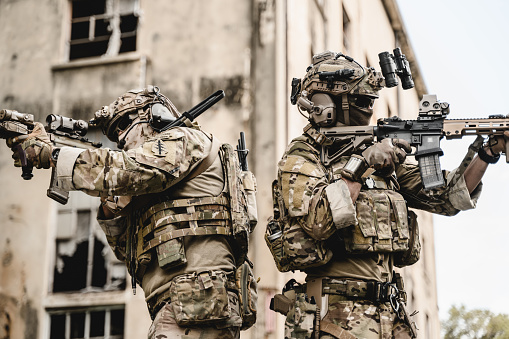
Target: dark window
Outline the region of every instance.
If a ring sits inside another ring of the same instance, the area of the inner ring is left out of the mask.
[[[56,253],[52,293],[62,292],[105,291],[126,289],[126,272],[124,264],[115,258],[106,240],[104,233],[99,227],[95,218],[95,209],[99,204],[97,200],[78,192],[73,192],[69,204],[60,207],[58,212],[56,246]]]
[[[125,311],[123,306],[99,306],[99,307],[80,309],[72,309],[64,311],[49,311],[50,315],[50,339],[79,339],[83,338],[96,339],[102,338],[119,339],[123,339],[124,333],[124,321]]]
[[[136,42],[138,22],[138,0],[71,0],[72,12],[69,59],[73,60],[81,58],[102,56],[103,55],[114,56],[120,53],[130,52],[136,50]]]

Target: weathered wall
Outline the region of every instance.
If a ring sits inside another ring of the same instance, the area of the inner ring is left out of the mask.
[[[49,173],[36,171],[34,179],[27,181],[20,179],[21,170],[12,166],[11,152],[3,144],[0,150],[0,226],[0,249],[2,262],[0,269],[0,331],[2,337],[19,338],[40,338],[40,329],[44,320],[43,297],[47,286],[48,274],[47,254],[49,254],[48,240],[51,235],[49,224],[49,217],[51,201],[44,196],[49,182]],[[0,107],[33,113],[39,119],[52,110],[52,83],[51,64],[55,61],[59,35],[61,11],[58,0],[42,0],[40,1],[0,1],[0,47]]]

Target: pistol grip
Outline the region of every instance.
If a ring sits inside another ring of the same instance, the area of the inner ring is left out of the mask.
[[[22,175],[21,175],[24,180],[30,180],[33,176],[33,166],[28,164],[26,156],[26,152],[22,148],[21,144],[17,144],[15,147],[19,157],[22,168]]]

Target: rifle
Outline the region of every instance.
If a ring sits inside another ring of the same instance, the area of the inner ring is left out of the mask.
[[[190,126],[192,122],[200,115],[223,98],[224,98],[225,94],[223,90],[218,90],[198,104],[182,114],[179,118],[173,121],[165,120],[162,116],[154,114],[152,118],[154,123],[163,125],[165,126],[159,130],[163,131],[173,127],[181,127]]]
[[[419,105],[419,117],[415,120],[403,120],[398,117],[384,118],[378,119],[376,126],[349,126],[323,127],[318,131],[327,138],[327,146],[322,146],[321,159],[326,166],[335,161],[342,155],[361,150],[374,142],[378,142],[386,138],[397,138],[405,140],[416,149],[415,153],[409,154],[414,156],[418,162],[424,189],[429,190],[436,188],[443,187],[445,183],[440,166],[439,157],[444,154],[440,146],[440,140],[445,137],[447,139],[459,139],[465,136],[474,135],[494,136],[503,135],[504,131],[509,130],[509,117],[501,115],[492,115],[488,118],[472,119],[445,119],[449,112],[449,104],[445,102],[438,102],[436,95],[424,95]],[[506,145],[506,162],[509,162],[509,141]]]
[[[82,120],[78,120],[58,115],[51,114],[47,116],[45,129],[52,143],[57,147],[67,146],[91,149],[92,148],[100,148],[102,144],[91,141],[84,137],[88,130],[88,123]],[[5,139],[16,137],[22,135],[26,135],[31,133],[34,127],[34,117],[32,114],[22,113],[12,110],[2,109],[0,112],[0,138]],[[47,192],[47,196],[62,204],[66,204],[68,200],[68,192],[62,190],[58,187],[56,179],[56,169],[52,167],[52,174],[50,186]],[[22,149],[20,143],[16,147],[19,154],[22,167],[22,178],[29,181],[33,176],[32,172],[33,167],[27,163],[26,154]]]

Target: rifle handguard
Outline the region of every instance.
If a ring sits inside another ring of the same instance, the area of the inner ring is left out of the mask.
[[[368,163],[362,156],[356,155],[352,155],[344,167],[340,171],[341,176],[349,180],[363,184],[365,179],[363,175],[365,174],[369,167]]]

